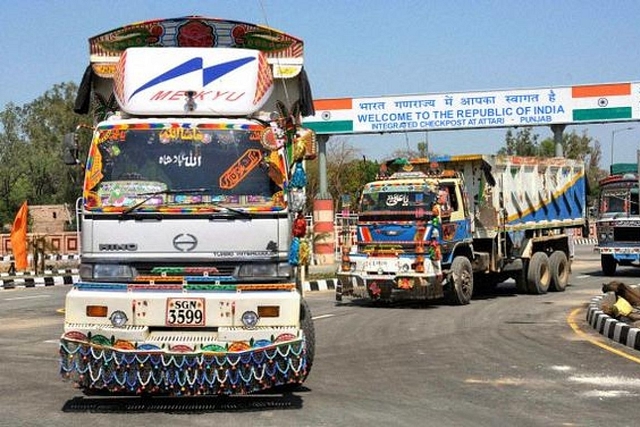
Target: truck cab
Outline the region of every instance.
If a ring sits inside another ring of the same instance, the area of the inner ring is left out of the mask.
[[[70,138],[69,163],[84,167],[84,181],[78,215],[81,228],[80,278],[66,296],[64,330],[60,340],[60,374],[87,394],[168,395],[219,395],[246,394],[280,386],[299,386],[310,372],[314,355],[314,330],[309,308],[301,293],[300,272],[308,243],[305,235],[293,232],[293,223],[305,207],[304,163],[314,142],[313,133],[299,126],[303,112],[312,101],[302,65],[303,41],[278,31],[248,23],[194,16],[137,23],[90,38],[91,57],[75,104],[86,107],[90,97],[98,107],[76,112],[94,114],[86,157],[79,159],[79,139]]]
[[[337,273],[341,286],[341,294],[383,301],[392,301],[398,299],[434,299],[443,297],[449,289],[460,304],[468,303],[472,290],[472,283],[469,279],[459,294],[450,283],[447,288],[446,273],[452,265],[455,254],[461,252],[470,253],[468,246],[471,240],[471,223],[462,176],[452,171],[433,170],[429,172],[404,170],[365,185],[359,203],[358,213],[357,240],[347,255],[343,257],[342,269]]]
[[[598,203],[598,214],[596,222],[597,245],[601,258],[601,267],[604,274],[608,276],[614,276],[618,266],[640,266],[640,216],[638,168],[636,164],[613,164],[611,168],[611,175],[600,181],[600,191]]]

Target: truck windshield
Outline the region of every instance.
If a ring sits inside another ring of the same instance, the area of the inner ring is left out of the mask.
[[[409,213],[414,216],[416,210],[430,211],[436,201],[437,197],[435,193],[430,191],[413,191],[390,188],[389,191],[371,191],[366,188],[360,201],[360,213],[386,212],[391,213]]]
[[[260,145],[260,127],[251,125],[246,129],[204,128],[182,124],[159,124],[156,129],[152,124],[140,129],[134,126],[130,127],[99,129],[91,147],[87,164],[84,189],[85,207],[89,209],[116,207],[123,209],[140,204],[143,209],[152,209],[170,204],[187,204],[232,205],[238,207],[272,207],[278,204],[276,195],[282,190],[269,176],[269,169],[262,160],[268,152]]]
[[[600,213],[601,217],[611,217],[623,215],[639,215],[640,213],[638,199],[638,191],[637,187],[632,189],[602,189],[600,200]]]

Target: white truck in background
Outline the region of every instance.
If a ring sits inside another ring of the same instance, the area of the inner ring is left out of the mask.
[[[312,98],[303,64],[303,41],[279,31],[254,24],[196,16],[136,23],[90,38],[90,65],[84,76],[76,103],[76,112],[93,114],[92,135],[86,159],[78,157],[78,138],[67,138],[67,164],[81,164],[85,171],[81,208],[81,252],[80,279],[66,296],[64,331],[60,340],[61,375],[87,394],[168,395],[248,394],[279,386],[294,387],[305,381],[313,364],[315,340],[310,310],[302,295],[299,272],[310,256],[309,242],[299,220],[305,205],[304,161],[315,153],[313,132],[299,127],[301,116],[312,113]]]
[[[640,266],[640,230],[639,171],[637,163],[617,163],[610,166],[610,174],[599,182],[600,191],[596,223],[597,247],[600,254],[602,271],[605,276],[614,276],[618,266]]]

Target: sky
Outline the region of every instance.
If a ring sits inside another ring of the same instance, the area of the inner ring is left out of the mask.
[[[640,2],[633,0],[499,0],[491,1],[431,0],[128,0],[5,0],[0,17],[0,110],[10,103],[21,106],[41,96],[56,84],[67,82],[79,83],[88,61],[88,38],[131,23],[153,19],[198,15],[241,21],[269,26],[303,39],[305,43],[305,64],[314,98],[371,97],[519,89],[604,83],[640,81]],[[417,143],[427,140],[431,151],[439,154],[494,153],[504,146],[505,129],[488,130],[455,130],[340,137],[370,159],[381,160],[390,158],[396,150],[417,149]],[[602,145],[602,167],[608,168],[613,144],[615,162],[634,161],[640,145],[640,123],[627,123],[568,126],[565,132],[584,132]],[[533,128],[540,140],[553,137],[548,125]]]

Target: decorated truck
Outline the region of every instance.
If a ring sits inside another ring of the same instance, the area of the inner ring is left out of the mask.
[[[614,276],[618,265],[623,266],[640,266],[640,221],[638,164],[632,163],[618,163],[610,166],[610,175],[599,182],[600,191],[596,224],[597,246],[601,259],[601,266],[604,276]]]
[[[84,167],[83,193],[79,207],[81,254],[80,277],[66,296],[64,330],[60,341],[61,375],[87,394],[173,395],[224,395],[253,393],[274,387],[294,388],[308,377],[314,358],[314,329],[309,308],[303,297],[300,272],[311,256],[304,218],[306,176],[304,162],[316,154],[314,133],[299,126],[302,116],[313,113],[311,94],[303,63],[303,41],[282,32],[254,24],[196,16],[140,22],[90,38],[90,64],[85,73],[76,100],[76,112],[90,115],[94,122],[66,137],[66,162]],[[77,155],[83,151],[82,137],[92,133],[87,157]]]
[[[462,155],[410,160],[399,159],[383,164],[379,178],[365,185],[360,198],[355,243],[343,242],[336,297],[339,302],[346,296],[384,302],[406,299],[446,299],[454,304],[469,304],[475,288],[491,288],[508,279],[514,279],[519,292],[542,294],[548,291],[564,291],[569,279],[572,250],[572,229],[581,227],[585,224],[586,186],[584,166],[582,162],[561,158],[539,158],[510,156]]]

